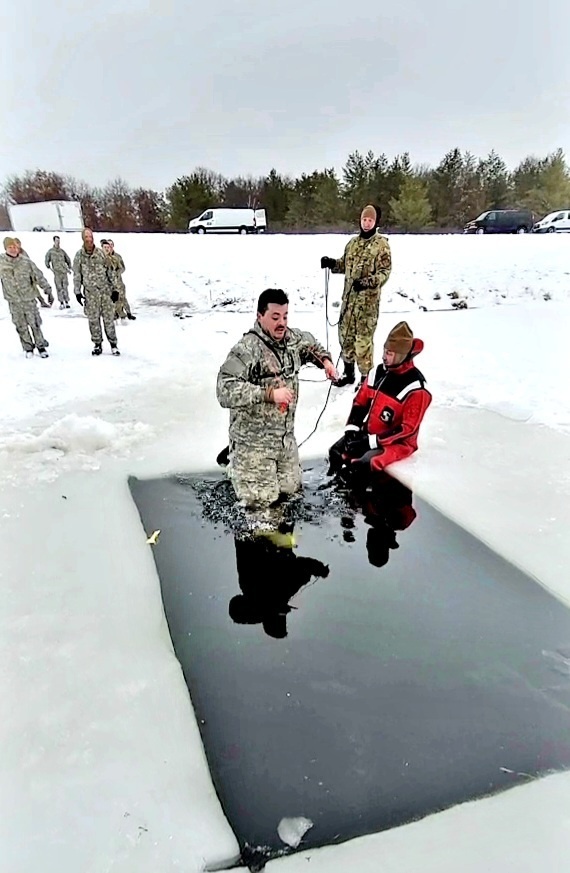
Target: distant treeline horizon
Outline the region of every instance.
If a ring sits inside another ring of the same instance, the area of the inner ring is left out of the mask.
[[[454,147],[435,168],[422,164],[413,166],[408,151],[389,160],[384,154],[352,152],[339,174],[331,167],[297,177],[281,174],[274,168],[266,175],[229,178],[201,166],[178,178],[163,191],[131,186],[121,178],[111,180],[102,188],[57,172],[37,169],[9,177],[3,185],[0,224],[2,230],[11,230],[6,204],[72,199],[81,202],[85,224],[95,231],[120,232],[181,232],[187,230],[188,222],[209,207],[258,207],[266,209],[269,231],[351,231],[357,226],[360,210],[368,203],[378,204],[382,211],[381,226],[395,231],[410,232],[459,230],[486,209],[527,208],[541,217],[552,210],[570,208],[570,172],[563,150],[559,149],[541,158],[526,156],[511,172],[495,150],[483,159]]]

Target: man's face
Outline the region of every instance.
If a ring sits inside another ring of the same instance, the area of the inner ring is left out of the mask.
[[[14,242],[7,246],[6,251],[9,256],[14,258],[18,256],[19,252],[19,248],[17,244],[17,243]]]
[[[89,251],[94,248],[94,239],[92,231],[86,230],[84,233],[84,245],[85,249]]]
[[[54,240],[54,246],[55,248],[59,248],[60,244],[60,239],[57,237],[55,237]]]
[[[371,217],[365,217],[361,219],[361,227],[364,232],[368,232],[374,228],[375,224],[375,219]]]
[[[284,337],[287,328],[288,312],[288,304],[281,305],[270,303],[265,313],[263,314],[258,313],[258,320],[263,330],[273,338],[279,341]]]
[[[383,354],[383,362],[385,367],[391,367],[395,366],[401,357],[398,353],[384,349]]]
[[[111,247],[109,243],[108,242],[102,244],[102,247],[105,253],[108,255],[111,253]]]
[[[110,240],[109,239],[108,244],[109,253],[113,253],[114,249],[114,244],[112,240]]]

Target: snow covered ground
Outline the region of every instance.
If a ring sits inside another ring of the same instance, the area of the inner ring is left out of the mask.
[[[291,297],[292,322],[326,339],[320,255],[340,255],[346,236],[211,237],[115,235],[115,245],[127,261],[126,288],[138,321],[118,326],[122,358],[91,358],[87,323],[77,304],[69,311],[41,310],[51,358],[25,361],[4,303],[0,304],[0,360],[3,376],[0,422],[1,689],[3,698],[0,841],[6,873],[165,873],[228,866],[238,848],[213,791],[184,681],[170,644],[151,550],[129,495],[126,478],[212,468],[216,453],[226,442],[227,414],[215,404],[215,372],[230,346],[253,321],[256,296],[267,286],[286,288]],[[569,240],[562,235],[499,237],[437,236],[392,236],[394,271],[383,298],[376,348],[396,321],[405,317],[427,346],[418,362],[435,397],[422,432],[419,453],[394,471],[423,496],[570,603],[570,463],[570,394],[567,389],[566,343],[570,312]],[[311,853],[311,869],[393,872],[565,871],[570,823],[570,775],[557,774],[498,796],[459,807],[398,830]],[[347,389],[333,394],[316,433],[301,449],[305,457],[322,455],[342,428],[353,396]],[[329,389],[318,371],[306,369],[297,421],[299,440],[310,434]],[[23,245],[40,266],[52,240],[49,234],[22,234]],[[302,853],[268,865],[271,873],[306,869]],[[330,278],[330,319],[337,318],[342,278]],[[64,235],[63,244],[72,257],[79,245],[78,235]],[[330,348],[337,355],[336,330],[330,330]],[[283,816],[302,814],[303,810],[283,810]]]

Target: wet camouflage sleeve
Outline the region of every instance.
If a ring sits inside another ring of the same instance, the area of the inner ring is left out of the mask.
[[[217,400],[223,408],[230,408],[245,407],[260,404],[266,401],[266,388],[252,383],[253,368],[256,362],[254,356],[250,354],[248,349],[242,341],[233,347],[219,371],[217,379]]]
[[[322,346],[310,332],[303,330],[300,334],[300,339],[299,348],[303,364],[313,364],[322,369],[324,360],[327,359],[332,360],[330,353]]]

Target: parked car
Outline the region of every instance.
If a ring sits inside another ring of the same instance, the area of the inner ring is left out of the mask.
[[[538,217],[533,212],[523,209],[507,209],[505,210],[492,210],[484,212],[477,218],[469,222],[464,229],[464,233],[531,233]]]
[[[254,233],[264,233],[267,228],[267,222],[265,209],[242,208],[229,208],[216,208],[208,209],[195,219],[190,220],[188,227],[189,232],[201,234],[217,232],[221,233],[236,232],[241,234]]]
[[[542,219],[534,225],[533,232],[538,233],[570,232],[570,209],[563,210],[549,213]]]

